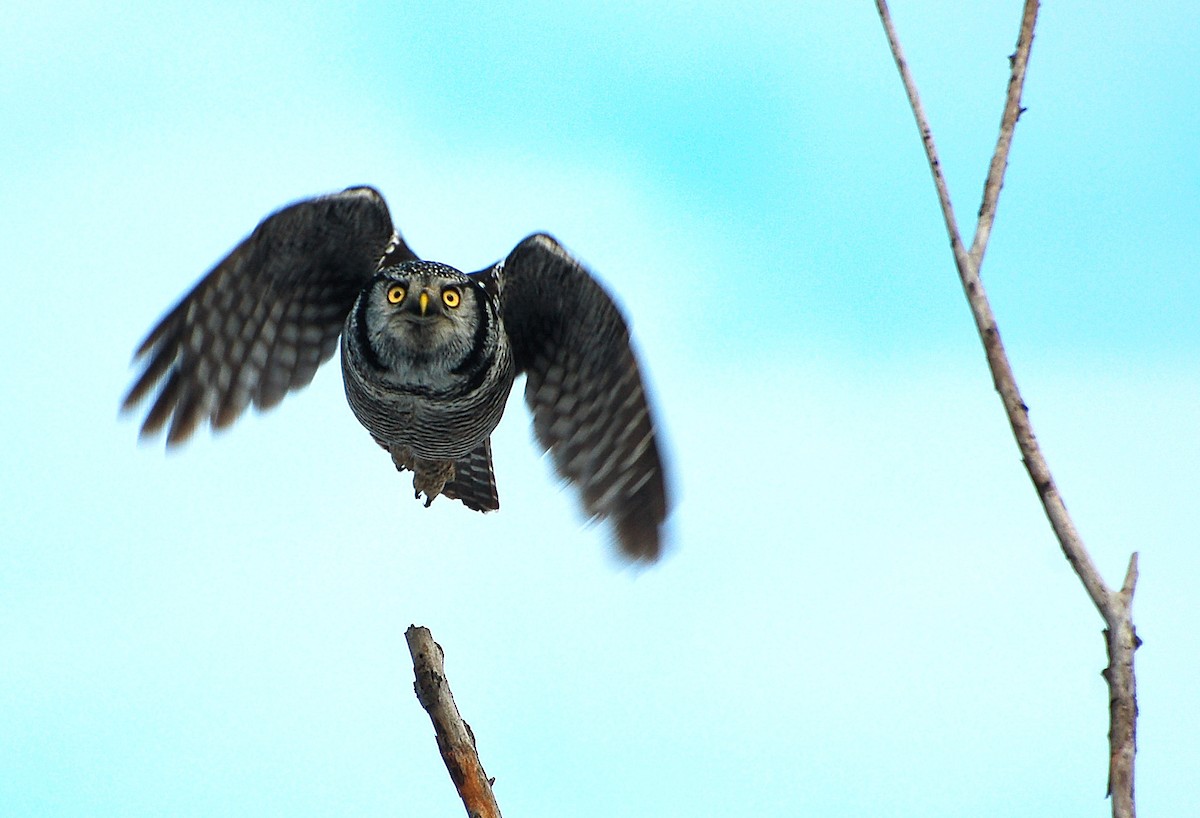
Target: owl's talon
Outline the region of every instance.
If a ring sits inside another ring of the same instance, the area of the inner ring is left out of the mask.
[[[424,504],[427,509],[436,497],[441,494],[447,484],[455,478],[455,467],[453,461],[422,461],[415,464],[413,483],[416,498],[420,499],[422,492],[425,496]]]

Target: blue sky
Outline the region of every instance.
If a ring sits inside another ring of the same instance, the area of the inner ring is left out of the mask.
[[[1052,539],[1002,417],[956,278],[917,136],[871,3],[803,3],[552,4],[196,4],[17,3],[0,35],[0,228],[8,296],[0,303],[6,452],[0,483],[0,814],[15,816],[462,814],[412,687],[403,631],[412,622],[431,627],[505,813],[513,815],[1107,815],[1103,626]],[[535,452],[518,393],[493,439],[502,511],[485,517],[441,501],[425,512],[345,406],[336,366],[273,411],[167,455],[115,409],[131,377],[130,352],[151,324],[268,211],[295,199],[360,183],[377,185],[416,252],[470,270],[490,263],[535,229],[554,233],[609,285],[630,317],[662,418],[676,476],[671,551],[660,565],[637,573],[621,565]],[[1200,811],[1200,641],[1194,591],[1200,572],[1200,285],[1193,246],[1200,231],[1200,20],[1189,2],[1104,6],[1067,1],[1043,8],[1007,182],[983,274],[1038,434],[1076,521],[1110,584],[1138,549],[1139,804],[1147,815]],[[972,222],[994,141],[1020,3],[897,2],[892,10],[928,108],[962,225]]]

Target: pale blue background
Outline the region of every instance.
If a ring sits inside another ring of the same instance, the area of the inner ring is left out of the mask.
[[[462,815],[416,698],[402,632],[414,621],[432,629],[507,816],[733,815],[1104,816],[1107,709],[1101,622],[1054,543],[1005,425],[956,278],[915,129],[871,2],[771,3],[207,4],[9,3],[0,33],[0,246],[4,253],[0,612],[0,816]],[[611,285],[631,318],[663,420],[677,479],[672,552],[642,573],[622,568],[537,457],[518,395],[494,441],[503,510],[485,518],[443,501],[425,512],[345,406],[336,366],[276,410],[167,456],[115,410],[130,379],[129,354],[152,323],[267,212],[294,199],[363,182],[379,186],[416,251],[471,270],[497,259],[532,230],[552,231]],[[1138,793],[1143,815],[1200,815],[1200,275],[1200,14],[1180,3],[1048,3],[1043,10],[1011,166],[984,275],[1037,430],[1077,522],[1107,580],[1119,584],[1130,551],[1141,551]],[[934,126],[962,223],[972,225],[998,122],[1020,2],[897,2],[894,12]]]

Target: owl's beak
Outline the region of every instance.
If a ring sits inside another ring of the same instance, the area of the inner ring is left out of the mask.
[[[418,293],[409,294],[402,306],[402,312],[406,319],[423,322],[441,316],[443,313],[440,300],[427,289],[423,289]]]

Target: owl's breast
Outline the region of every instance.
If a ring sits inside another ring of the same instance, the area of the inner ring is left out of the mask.
[[[419,457],[429,459],[457,459],[465,457],[487,439],[500,421],[514,378],[514,369],[506,346],[500,349],[479,367],[458,371],[420,364],[382,369],[373,367],[348,350],[344,336],[342,352],[343,376],[347,400],[360,423],[380,442],[409,449]]]

